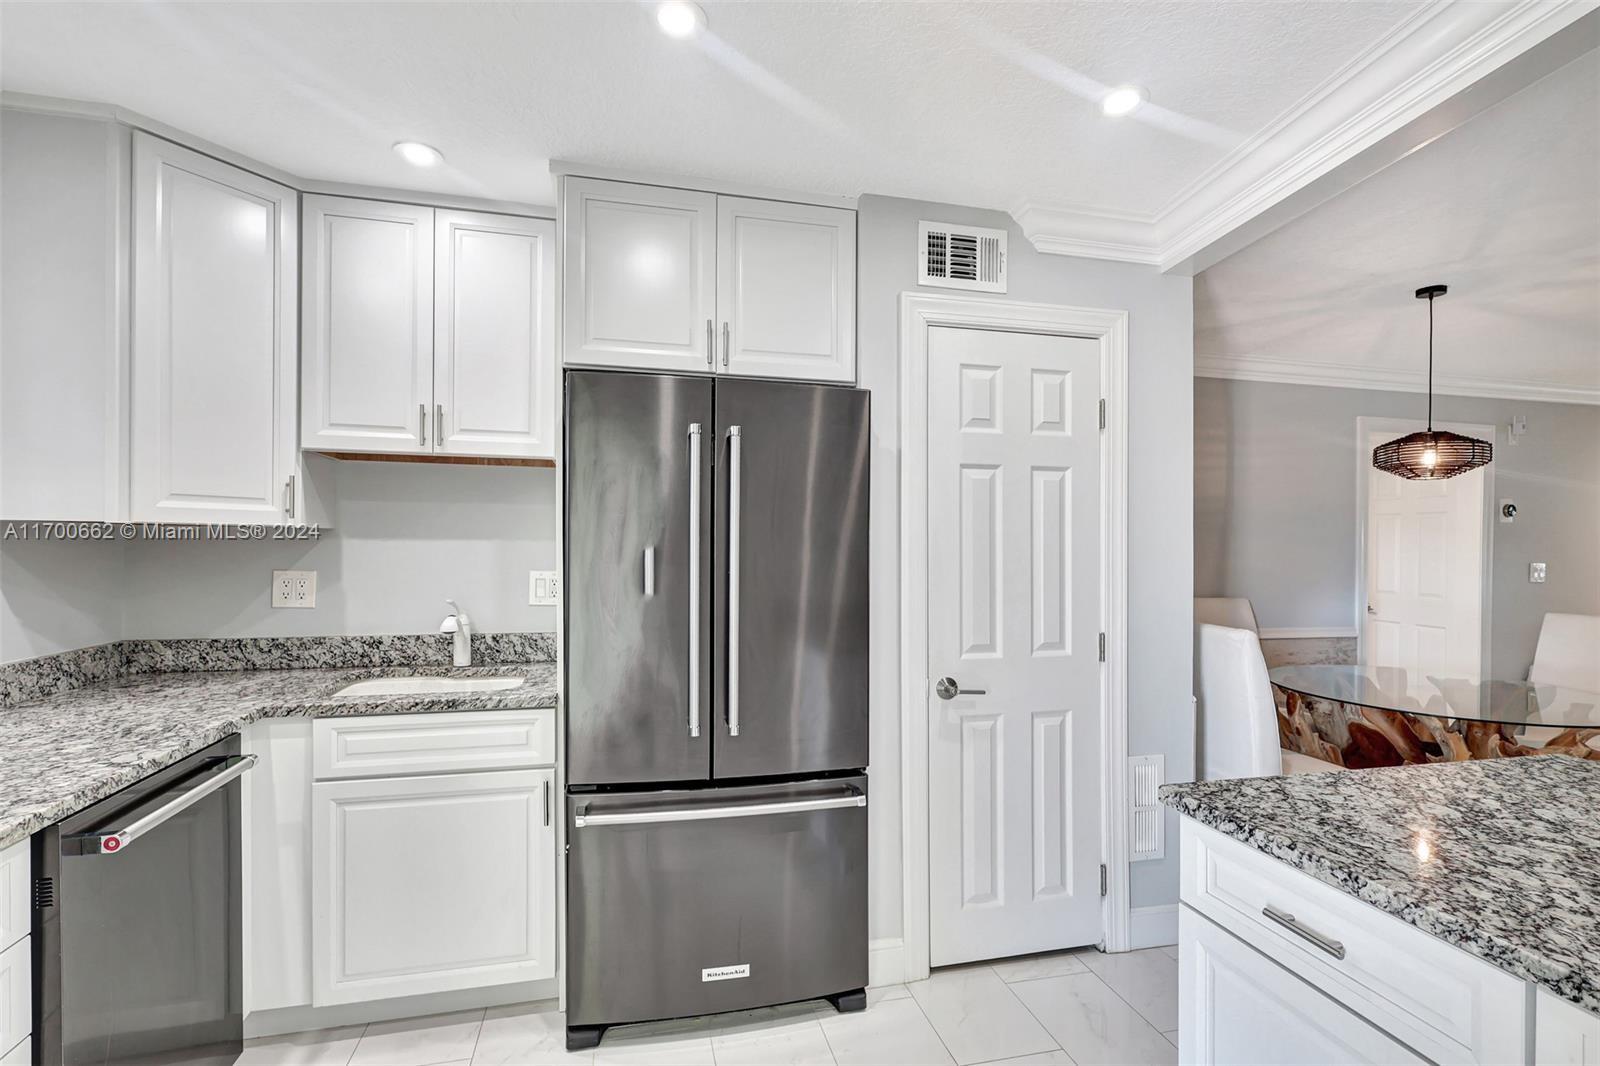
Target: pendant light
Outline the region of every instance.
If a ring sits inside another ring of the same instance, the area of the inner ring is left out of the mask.
[[[1388,442],[1373,449],[1373,464],[1375,468],[1409,480],[1443,480],[1485,465],[1492,460],[1493,446],[1488,442],[1443,430],[1435,431],[1432,425],[1433,336],[1433,302],[1448,291],[1446,285],[1431,285],[1416,290],[1415,298],[1428,300],[1429,314],[1428,428]]]

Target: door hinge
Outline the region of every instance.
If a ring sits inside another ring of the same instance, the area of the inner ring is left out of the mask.
[[[1098,650],[1099,662],[1106,662],[1106,636],[1104,632],[1100,632],[1098,639]]]
[[[1108,873],[1106,865],[1101,864],[1099,869],[1100,873],[1100,895],[1103,897],[1107,895],[1107,883]]]
[[[1099,428],[1104,431],[1107,427],[1107,406],[1105,398],[1101,398],[1098,403],[1099,421]]]

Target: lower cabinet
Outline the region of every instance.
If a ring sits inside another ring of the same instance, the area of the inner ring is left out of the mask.
[[[1535,1000],[1536,1042],[1534,1061],[1542,1066],[1600,1066],[1600,1017],[1558,997],[1541,987],[1537,991]]]
[[[553,977],[555,884],[554,773],[547,769],[317,782],[312,789],[312,1002],[314,1006],[447,991]]]
[[[1427,1061],[1321,992],[1302,981],[1185,905],[1180,910],[1180,1061],[1187,1064],[1239,1064],[1420,1063]]]

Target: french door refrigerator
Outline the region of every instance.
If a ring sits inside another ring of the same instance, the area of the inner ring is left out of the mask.
[[[828,997],[841,1010],[861,1008],[867,976],[868,544],[869,396],[846,386],[572,370],[565,379],[565,618],[568,887],[568,1048],[592,1047],[610,1025]]]

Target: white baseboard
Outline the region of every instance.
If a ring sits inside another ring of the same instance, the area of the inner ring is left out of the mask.
[[[1133,950],[1176,944],[1178,940],[1178,904],[1132,908],[1130,914],[1130,946]]]
[[[461,1010],[549,1000],[549,1009],[556,1009],[557,981],[549,979],[430,994],[318,1007],[308,1005],[250,1011],[244,1021],[244,1037],[272,1036],[349,1025],[393,1020]]]
[[[1258,635],[1260,639],[1309,639],[1354,638],[1359,635],[1355,627],[1279,627],[1279,628],[1260,628]]]
[[[874,987],[904,983],[906,978],[905,957],[905,945],[902,937],[873,939],[869,943],[869,985]]]

